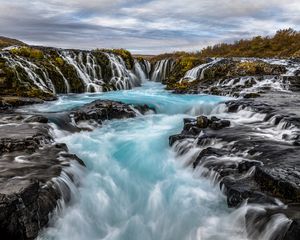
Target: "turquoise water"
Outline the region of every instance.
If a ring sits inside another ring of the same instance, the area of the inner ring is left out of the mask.
[[[182,131],[182,118],[201,113],[208,113],[225,98],[215,96],[175,95],[163,90],[162,84],[154,83],[149,83],[133,90],[96,94],[85,94],[61,97],[57,102],[34,107],[34,111],[61,111],[90,102],[95,99],[107,99],[118,100],[128,103],[148,104],[156,108],[158,114],[149,114],[132,119],[110,121],[91,132],[79,132],[71,135],[56,131],[57,141],[66,142],[71,152],[77,154],[87,165],[87,173],[72,205],[66,208],[56,217],[53,225],[40,234],[39,239],[68,240],[97,240],[101,239],[110,240],[222,240],[242,239],[231,219],[232,213],[228,210],[225,199],[220,192],[218,188],[214,188],[208,180],[194,177],[191,169],[183,166],[181,159],[177,157],[168,144],[168,136]]]
[[[135,88],[131,90],[115,91],[103,93],[93,93],[62,95],[58,101],[50,102],[39,105],[34,105],[31,107],[26,107],[26,109],[43,112],[55,112],[69,110],[75,107],[80,106],[98,99],[106,99],[120,101],[131,104],[146,104],[151,107],[154,107],[158,113],[169,114],[185,113],[192,114],[196,114],[201,107],[201,111],[210,112],[215,105],[217,103],[226,99],[224,97],[208,95],[181,95],[173,94],[169,91],[164,90],[165,86],[159,83],[147,82],[141,87]]]

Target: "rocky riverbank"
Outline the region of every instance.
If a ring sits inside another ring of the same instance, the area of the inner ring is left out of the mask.
[[[192,166],[196,175],[211,178],[214,184],[218,184],[227,197],[228,207],[239,207],[245,203],[251,206],[258,204],[265,207],[258,209],[249,208],[246,220],[249,236],[254,239],[260,239],[271,220],[283,216],[290,221],[289,229],[278,229],[273,239],[298,239],[300,232],[299,224],[300,220],[300,164],[299,160],[300,148],[300,115],[299,108],[300,100],[298,71],[293,67],[288,70],[288,66],[278,65],[264,65],[264,71],[254,76],[237,76],[227,69],[227,59],[225,66],[222,59],[216,65],[212,65],[208,68],[203,68],[199,79],[189,82],[182,81],[177,83],[185,85],[184,89],[174,89],[180,93],[211,93],[219,95],[231,95],[243,97],[236,100],[232,100],[224,103],[209,116],[199,116],[193,119],[184,119],[183,131],[179,134],[170,137],[170,144],[179,155],[190,156],[187,164]],[[247,67],[248,62],[240,63]]]
[[[87,130],[83,127],[83,122],[90,121],[96,122],[98,126],[107,120],[118,118],[130,118],[143,113],[149,110],[148,106],[136,107],[113,101],[101,101],[99,100],[82,107],[62,114],[31,115],[15,113],[1,113],[0,118],[0,169],[1,173],[0,180],[1,189],[0,194],[0,234],[3,239],[34,239],[37,235],[40,229],[47,225],[53,211],[60,208],[61,204],[70,202],[72,195],[72,189],[76,189],[80,182],[80,177],[85,171],[85,166],[82,160],[75,155],[69,153],[67,146],[63,143],[56,143],[52,133],[52,127],[48,123],[54,121],[65,130],[72,131],[76,131]]]

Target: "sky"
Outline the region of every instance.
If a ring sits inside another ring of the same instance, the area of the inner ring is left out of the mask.
[[[299,31],[300,21],[300,0],[171,0],[58,0],[0,0],[0,35],[19,39],[29,44],[68,48],[86,49],[103,48],[125,48],[137,54],[156,54],[183,50],[188,51],[197,51],[206,46],[224,42],[231,42],[243,38],[249,38],[256,35],[273,35],[277,30],[291,27]]]

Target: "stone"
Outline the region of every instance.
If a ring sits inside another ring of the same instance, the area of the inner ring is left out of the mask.
[[[29,123],[35,123],[33,122],[40,123],[48,123],[48,118],[45,117],[40,115],[34,115],[36,116],[32,116],[25,119],[24,122]]]
[[[202,128],[207,128],[209,126],[210,122],[210,120],[205,116],[198,116],[196,120],[197,122],[197,127]]]

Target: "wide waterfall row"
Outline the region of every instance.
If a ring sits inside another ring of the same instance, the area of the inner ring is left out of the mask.
[[[88,51],[66,50],[51,49],[33,50],[41,52],[41,56],[36,57],[23,52],[22,48],[18,48],[14,51],[9,49],[0,53],[0,63],[4,63],[9,72],[10,81],[29,89],[35,89],[54,94],[60,93],[81,92],[97,92],[114,90],[129,89],[141,85],[142,82],[150,78],[151,65],[147,60],[135,60],[132,58],[133,65],[128,66],[122,57],[117,54],[98,50],[94,51]]]

